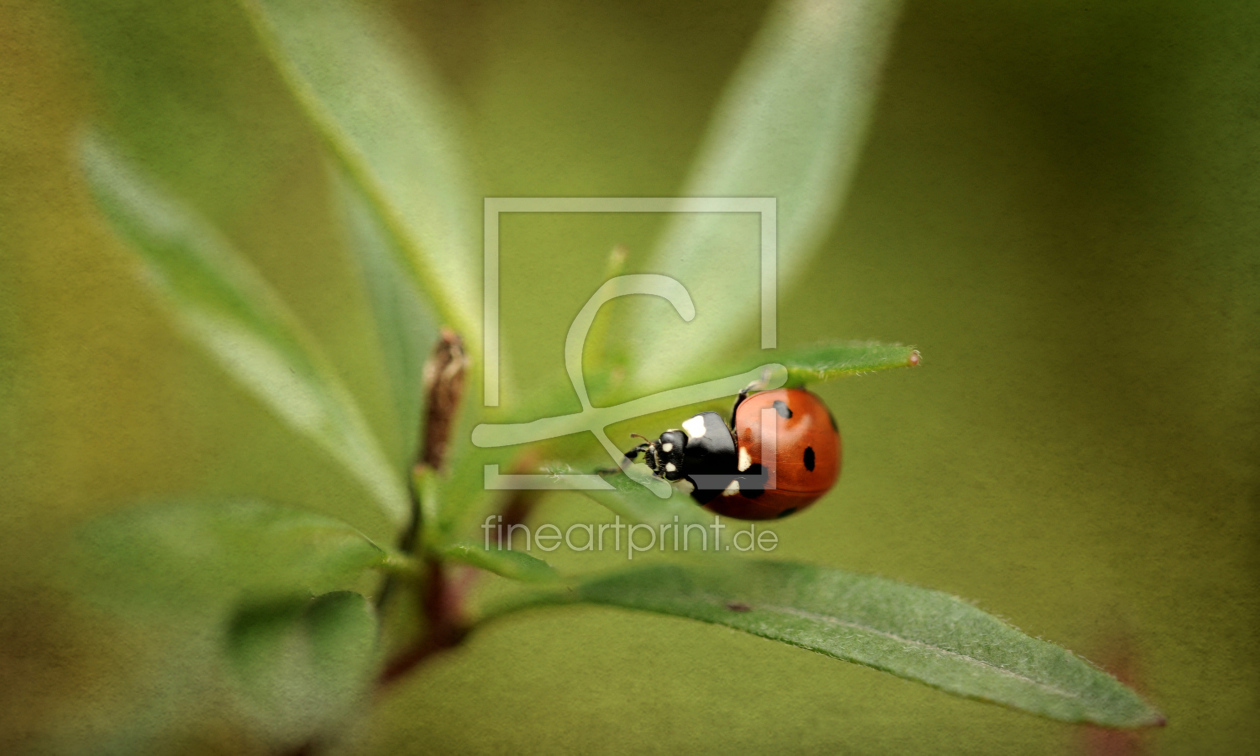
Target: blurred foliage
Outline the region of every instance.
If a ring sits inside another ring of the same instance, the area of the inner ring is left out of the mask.
[[[383,514],[398,529],[408,520],[407,494],[399,482],[404,468],[391,465],[323,353],[265,281],[210,227],[161,188],[149,182],[98,135],[88,133],[82,144],[85,173],[102,212],[142,257],[144,279],[167,304],[183,332],[215,358],[229,376],[260,401],[298,435],[307,437],[328,451],[371,492]]]
[[[913,340],[932,357],[929,373],[848,380],[820,388],[846,433],[846,474],[826,503],[780,525],[777,556],[885,574],[967,596],[1114,669],[1160,705],[1172,724],[1136,742],[1157,751],[1246,752],[1260,747],[1251,715],[1255,693],[1258,313],[1255,76],[1260,13],[1249,4],[1043,4],[909,4],[899,22],[874,121],[843,216],[827,230],[826,251],[780,293],[780,345],[797,347],[830,333]],[[407,444],[385,346],[370,338],[380,314],[344,220],[320,145],[330,138],[309,128],[236,5],[219,1],[188,8],[133,0],[104,9],[73,0],[60,6],[1,5],[0,148],[6,178],[0,200],[0,434],[9,453],[1,460],[0,744],[9,749],[127,751],[111,734],[123,719],[143,725],[168,749],[242,752],[263,746],[241,725],[226,682],[204,675],[205,644],[168,654],[178,628],[131,627],[72,600],[46,576],[65,536],[93,516],[141,499],[186,494],[258,498],[329,514],[372,507],[368,493],[316,446],[296,438],[203,353],[181,340],[139,279],[136,259],[100,221],[71,148],[89,119],[124,135],[147,169],[227,237],[312,334],[378,436]],[[1059,752],[1079,744],[1077,732],[761,642],[663,618],[595,610],[508,619],[403,687],[345,737],[347,750],[658,750],[663,747],[891,751]],[[450,3],[390,5],[413,59],[427,55],[464,110],[459,133],[473,146],[474,188],[488,196],[665,196],[680,193],[719,95],[765,15],[763,6]],[[503,221],[502,336],[511,370],[495,420],[563,381],[563,333],[621,243],[635,272],[668,218],[524,216]],[[555,497],[544,512],[556,524],[602,517],[584,499]],[[615,564],[614,557],[556,553],[562,572]],[[385,519],[361,525],[371,539],[391,541]],[[453,476],[480,475],[481,456],[468,455]],[[665,427],[648,417],[610,435]],[[565,717],[537,717],[541,701]],[[729,288],[756,292],[755,278]],[[195,700],[195,723],[179,716]]]

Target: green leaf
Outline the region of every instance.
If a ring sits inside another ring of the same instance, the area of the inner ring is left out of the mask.
[[[344,591],[313,597],[299,596],[243,607],[230,622],[223,648],[245,711],[279,741],[298,742],[345,719],[366,698],[376,672],[378,625],[375,613],[362,594]]]
[[[383,221],[403,256],[401,262],[432,301],[440,316],[463,337],[471,353],[478,353],[480,341],[477,308],[481,288],[475,276],[481,252],[474,247],[478,234],[473,193],[469,190],[462,158],[463,152],[451,108],[441,94],[435,78],[421,62],[406,52],[406,42],[378,6],[343,0],[310,3],[303,0],[241,0],[265,47],[308,117]]]
[[[461,542],[445,547],[441,552],[443,557],[489,571],[506,578],[527,582],[542,583],[556,581],[559,576],[547,562],[523,552],[507,549],[485,549],[481,545],[471,542]]]
[[[395,452],[404,465],[414,460],[420,437],[424,363],[439,334],[436,320],[399,264],[404,253],[395,251],[393,241],[373,207],[339,166],[330,168],[334,197],[346,224],[351,248],[362,272],[377,327],[377,333],[394,402],[397,437]]]
[[[299,593],[316,594],[353,587],[366,572],[385,565],[387,553],[346,523],[302,510],[252,500],[193,500],[164,502],[135,507],[92,520],[79,536],[77,549],[69,561],[71,578],[93,599],[125,611],[219,617],[246,603]]]
[[[899,367],[917,366],[921,361],[918,351],[908,346],[855,341],[820,345],[794,350],[785,350],[772,353],[774,360],[787,368],[789,387],[799,387],[811,383],[825,382],[846,376]]]
[[[869,341],[833,341],[797,348],[755,351],[730,360],[716,359],[703,365],[696,365],[685,377],[689,379],[700,380],[747,371],[750,367],[768,362],[785,367],[784,386],[794,388],[829,381],[848,376],[902,367],[914,367],[921,364],[921,356],[915,347]],[[714,411],[730,411],[728,403],[725,407],[717,406]],[[776,370],[768,376],[776,378],[780,375]]]
[[[771,268],[768,281],[763,278],[758,225],[735,223],[728,213],[675,213],[647,268],[673,276],[686,285],[698,308],[694,322],[662,329],[661,317],[640,317],[626,323],[632,330],[631,385],[641,385],[663,375],[677,375],[729,348],[730,339],[760,312],[761,292],[783,292],[802,273],[841,208],[847,186],[858,159],[877,88],[877,78],[889,44],[899,4],[885,0],[785,0],[774,7],[720,101],[681,196],[696,197],[760,197],[777,199],[777,284]]]
[[[882,578],[858,575],[830,568],[788,563],[724,560],[721,566],[648,565],[586,580],[570,590],[537,593],[503,604],[486,615],[486,619],[531,606],[580,603],[606,605],[682,617],[718,624],[922,682],[953,694],[994,702],[1059,720],[1117,727],[1139,727],[1163,724],[1159,713],[1118,680],[1064,649],[1029,636],[955,596]]]
[[[169,307],[182,331],[207,351],[236,382],[263,403],[292,430],[314,442],[342,464],[372,494],[380,510],[395,525],[401,525],[408,515],[408,499],[398,474],[384,454],[353,399],[314,340],[268,284],[217,231],[142,174],[99,135],[89,134],[80,145],[83,164],[94,198],[117,232],[137,250],[147,281]]]
[[[578,491],[629,522],[656,525],[676,522],[681,525],[690,524],[709,524],[713,517],[688,495],[674,490],[662,481],[663,485],[670,493],[669,498],[662,498],[622,473],[608,474],[600,476],[611,487],[606,490],[594,490],[584,489],[571,485],[571,480],[563,476],[579,473],[567,465],[552,463],[544,467],[545,472],[557,476],[556,481],[567,490]]]

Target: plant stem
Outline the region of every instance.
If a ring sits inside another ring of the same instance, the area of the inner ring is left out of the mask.
[[[465,386],[465,376],[469,360],[464,350],[462,340],[453,330],[443,328],[438,342],[425,365],[423,379],[426,398],[426,410],[421,447],[416,463],[441,473],[444,469],[451,432],[459,413]]]
[[[453,574],[449,566],[432,555],[416,561],[423,567],[416,575],[420,589],[419,604],[428,623],[424,633],[410,646],[388,664],[378,681],[378,692],[382,692],[422,664],[438,654],[459,645],[472,631],[465,618],[465,598],[481,572],[474,568],[461,568]],[[522,523],[532,512],[542,492],[523,490],[510,492],[504,499],[501,509],[505,525]],[[524,459],[514,468],[525,469],[534,460],[528,452]]]
[[[377,601],[378,608],[383,609],[400,576],[408,578],[417,590],[416,600],[427,626],[414,643],[388,664],[378,680],[378,689],[384,689],[435,653],[458,644],[467,632],[463,629],[462,586],[452,586],[443,563],[434,556],[423,554],[422,540],[419,536],[421,528],[436,526],[423,521],[423,493],[415,484],[407,486],[411,493],[412,521],[398,543],[402,555],[394,555],[387,559],[386,567],[398,567],[386,580]],[[414,471],[430,470],[439,473],[444,471],[451,433],[458,416],[464,390],[468,359],[459,335],[447,328],[443,328],[439,339],[425,365],[423,387],[426,409]]]
[[[434,558],[426,558],[425,563],[425,576],[421,589],[421,607],[428,622],[425,632],[418,641],[387,665],[378,681],[378,690],[384,690],[430,657],[458,645],[466,636],[468,631],[463,620],[463,585],[452,581],[442,562]]]

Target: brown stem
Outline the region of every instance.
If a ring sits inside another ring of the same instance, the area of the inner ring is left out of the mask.
[[[501,507],[504,529],[514,524],[523,524],[532,513],[544,492],[537,490],[515,490],[507,493]],[[513,472],[518,474],[535,471],[538,465],[537,456],[532,450],[527,451],[518,458],[513,468]]]
[[[425,577],[422,588],[421,607],[428,621],[426,631],[417,642],[388,664],[378,681],[378,690],[384,690],[430,657],[458,645],[468,633],[463,621],[463,586],[452,582],[442,563],[438,559],[428,558],[425,562]]]
[[[443,328],[438,342],[425,365],[423,377],[426,400],[426,412],[420,449],[417,462],[439,472],[444,470],[447,451],[453,427],[458,418],[458,413],[465,387],[465,378],[468,362],[460,337],[452,330]]]
[[[426,406],[415,467],[444,471],[451,433],[457,421],[464,388],[468,361],[460,337],[452,330],[443,327],[439,339],[424,368],[424,390]],[[378,681],[378,688],[384,688],[436,652],[457,645],[465,634],[462,624],[462,590],[452,587],[441,561],[426,556],[423,580],[417,582],[417,602],[426,618],[427,628],[414,643],[388,664]],[[416,553],[420,530],[426,523],[421,523],[419,493],[411,488],[412,520],[400,540],[400,549],[408,553]],[[398,583],[397,578],[391,577],[386,580],[377,600],[378,607],[383,607]]]
[[[378,681],[378,692],[384,691],[397,681],[433,657],[460,644],[469,633],[464,616],[464,600],[481,572],[473,568],[460,568],[453,576],[447,565],[430,557],[425,560],[425,571],[420,604],[428,623],[425,633],[411,646],[390,662]],[[532,512],[542,492],[523,490],[510,492],[504,499],[501,509],[505,526],[524,522]],[[513,468],[524,471],[533,464],[533,455],[528,453]]]

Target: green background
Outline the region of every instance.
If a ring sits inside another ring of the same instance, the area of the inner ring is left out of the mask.
[[[530,613],[493,626],[401,686],[344,733],[343,748],[357,752],[709,751],[1067,753],[1123,745],[1156,753],[1246,753],[1258,750],[1256,641],[1260,240],[1260,8],[1250,3],[918,2],[905,7],[850,200],[807,276],[780,294],[779,342],[787,347],[833,336],[914,342],[925,355],[921,369],[853,378],[819,387],[845,434],[845,472],[834,493],[806,514],[776,524],[782,557],[891,576],[965,596],[1033,634],[1069,647],[1127,679],[1170,718],[1164,730],[1112,737],[945,695],[886,675],[716,627],[596,608]],[[215,708],[155,707],[163,682],[135,683],[134,630],[105,623],[50,586],[45,573],[68,529],[134,500],[187,493],[247,494],[330,512],[362,490],[314,447],[293,437],[176,332],[137,279],[138,265],[93,209],[71,155],[74,135],[92,117],[126,131],[170,184],[228,233],[319,337],[378,429],[387,426],[388,399],[365,298],[328,207],[328,185],[313,137],[232,4],[111,3],[108,13],[77,0],[56,4],[0,2],[0,680],[0,744],[6,749],[90,749],[118,720],[142,709],[172,733],[167,746],[232,751],[256,746],[238,723]],[[505,4],[449,1],[392,8],[459,101],[483,196],[667,196],[678,192],[716,99],[763,16],[764,5],[542,2]],[[662,217],[515,217],[502,226],[504,344],[516,388],[504,392],[505,408],[562,379],[563,333],[600,280],[612,244],[645,254]],[[560,524],[606,518],[577,496],[550,500],[541,517]],[[586,570],[617,559],[556,552],[561,569]]]

